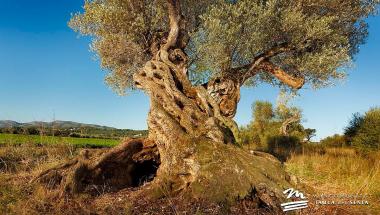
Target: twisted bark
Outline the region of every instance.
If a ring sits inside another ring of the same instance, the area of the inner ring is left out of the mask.
[[[155,141],[161,156],[161,164],[158,174],[160,176],[168,176],[181,179],[176,181],[177,190],[180,190],[189,184],[193,182],[197,174],[197,164],[193,157],[196,146],[196,141],[204,138],[212,140],[216,144],[228,144],[235,143],[235,138],[229,126],[235,126],[233,121],[222,113],[218,103],[210,96],[205,88],[201,86],[192,86],[189,80],[183,72],[182,62],[174,63],[165,57],[169,55],[165,50],[161,50],[159,55],[147,63],[143,69],[134,76],[135,85],[146,92],[150,96],[151,107],[148,118],[149,138]],[[177,50],[174,52],[183,54],[182,50]]]

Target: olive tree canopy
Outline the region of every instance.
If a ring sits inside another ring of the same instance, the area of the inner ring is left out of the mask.
[[[314,87],[322,87],[336,79],[344,77],[344,69],[350,62],[367,35],[366,17],[377,12],[378,0],[300,0],[294,1],[272,0],[180,0],[181,8],[183,47],[188,57],[188,76],[194,83],[201,84],[205,83],[215,76],[224,76],[246,85],[253,85],[262,81],[274,84],[284,84],[293,88],[299,88],[305,83],[309,83]],[[85,0],[84,11],[74,15],[69,23],[71,27],[82,34],[92,36],[92,47],[99,57],[102,67],[109,72],[106,79],[108,84],[121,94],[128,88],[134,88],[133,75],[159,50],[159,45],[164,43],[169,32],[167,0]]]

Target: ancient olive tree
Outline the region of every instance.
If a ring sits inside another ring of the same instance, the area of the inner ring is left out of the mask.
[[[318,88],[326,85],[344,76],[344,70],[367,35],[367,25],[364,18],[376,12],[378,0],[301,0],[293,1],[269,0],[86,0],[82,12],[73,15],[69,25],[81,34],[93,37],[92,48],[98,56],[102,66],[108,73],[106,80],[111,87],[122,94],[128,89],[141,89],[150,96],[150,110],[148,118],[149,136],[149,148],[139,144],[140,156],[130,155],[122,150],[114,150],[131,159],[144,160],[149,151],[158,150],[160,164],[155,181],[168,183],[172,191],[190,190],[194,193],[209,194],[217,191],[223,194],[222,186],[226,188],[239,187],[226,191],[232,196],[241,196],[247,192],[248,188],[266,180],[269,187],[277,188],[281,180],[274,174],[280,172],[279,167],[267,167],[263,164],[269,159],[247,154],[233,145],[239,138],[237,126],[233,119],[240,96],[240,88],[245,85],[250,86],[263,82],[271,83],[286,88],[299,89],[305,84]],[[86,168],[99,174],[100,169],[106,171],[105,167],[98,163]],[[213,192],[205,192],[202,188],[221,183]],[[121,159],[122,155],[110,155],[104,160]]]

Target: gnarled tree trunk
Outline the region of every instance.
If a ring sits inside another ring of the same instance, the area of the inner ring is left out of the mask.
[[[161,52],[156,58],[148,62],[142,71],[136,74],[134,78],[137,86],[147,92],[151,99],[151,107],[148,119],[149,135],[149,139],[155,141],[159,150],[161,159],[161,164],[158,175],[164,175],[174,179],[177,189],[182,189],[195,180],[199,166],[194,158],[197,142],[208,139],[215,144],[232,144],[236,143],[236,134],[232,130],[237,128],[233,120],[224,115],[233,116],[236,109],[236,105],[229,109],[225,108],[225,112],[222,112],[219,104],[225,105],[222,101],[216,102],[203,86],[194,87],[183,72],[182,64],[176,64],[162,56],[168,56]],[[173,51],[179,53],[183,51],[177,49]]]
[[[281,168],[281,164],[268,155],[260,154],[252,155],[237,146],[238,132],[236,123],[232,119],[236,112],[236,107],[240,97],[239,92],[240,84],[233,81],[214,79],[205,87],[192,85],[183,71],[186,69],[181,62],[171,60],[165,56],[170,56],[178,60],[180,56],[185,56],[181,50],[176,49],[171,52],[179,54],[176,58],[163,50],[153,59],[134,77],[136,86],[145,91],[151,98],[151,107],[148,118],[149,134],[149,139],[156,143],[160,156],[161,162],[155,182],[168,184],[171,192],[178,193],[182,191],[193,197],[208,198],[218,201],[229,198],[234,199],[248,195],[252,189],[261,191],[256,194],[258,199],[273,209],[279,207],[280,191],[288,185],[285,172]]]

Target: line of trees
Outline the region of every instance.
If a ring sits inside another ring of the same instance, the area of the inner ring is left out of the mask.
[[[116,139],[126,137],[140,137],[147,136],[147,131],[143,131],[126,129],[103,129],[90,127],[70,128],[57,128],[51,127],[27,126],[21,127],[12,127],[0,128],[0,133],[14,134],[33,135],[57,136],[64,137],[90,138],[92,138]]]

